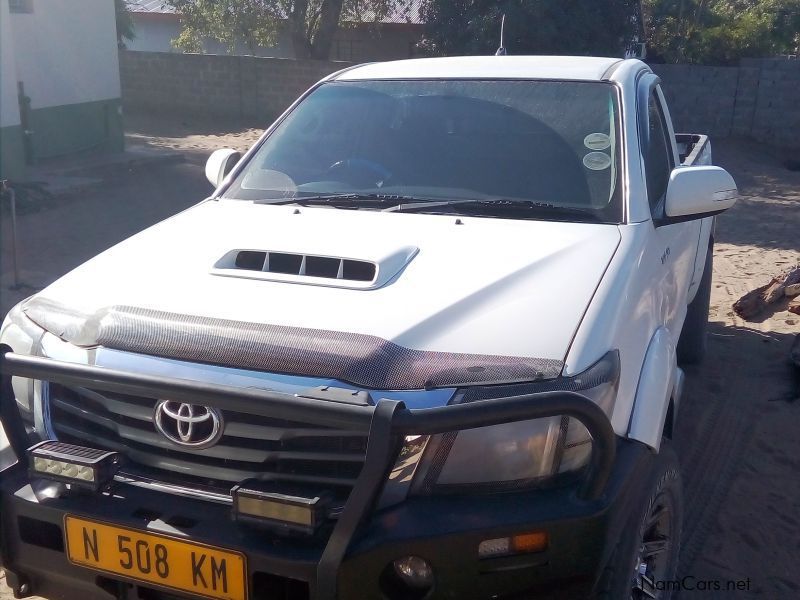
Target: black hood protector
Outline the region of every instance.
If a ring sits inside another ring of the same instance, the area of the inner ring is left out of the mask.
[[[149,355],[251,370],[334,379],[369,389],[402,390],[535,381],[555,378],[562,372],[563,360],[414,350],[371,335],[202,317],[124,306],[113,306],[84,321],[92,333],[92,345]],[[36,306],[34,301],[26,307],[26,314],[41,325],[61,319],[51,313],[55,306]]]

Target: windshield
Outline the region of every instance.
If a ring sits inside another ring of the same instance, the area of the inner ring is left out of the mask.
[[[614,85],[594,82],[494,80],[377,80],[324,83],[311,93],[274,130],[224,193],[225,198],[265,201],[346,195],[397,198],[397,202],[431,201],[431,212],[460,212],[470,203],[442,204],[449,200],[507,200],[590,213],[600,222],[619,222],[622,214],[620,195],[617,94]],[[481,215],[500,210],[509,204],[481,203]],[[532,218],[542,218],[540,210]]]

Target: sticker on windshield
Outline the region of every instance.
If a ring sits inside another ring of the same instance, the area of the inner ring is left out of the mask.
[[[584,166],[589,169],[595,171],[599,171],[607,169],[612,165],[612,159],[608,154],[601,152],[589,152],[583,159]]]
[[[584,138],[584,144],[587,149],[599,151],[607,149],[612,144],[609,135],[602,133],[591,133]]]

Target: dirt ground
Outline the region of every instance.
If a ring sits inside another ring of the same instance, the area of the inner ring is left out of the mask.
[[[244,152],[264,133],[262,128],[253,127],[251,123],[234,120],[179,117],[172,119],[154,119],[148,115],[135,114],[126,116],[126,143],[164,149],[175,150],[186,153],[190,160],[199,157],[204,161],[211,151],[221,148],[231,148]]]
[[[680,410],[675,441],[683,464],[686,510],[679,584],[680,598],[800,598],[800,574],[795,563],[800,551],[800,445],[800,383],[788,361],[790,342],[800,330],[800,318],[785,311],[785,306],[755,322],[744,322],[732,313],[731,304],[744,293],[764,283],[780,271],[800,262],[800,173],[789,171],[765,148],[743,140],[714,140],[715,162],[731,170],[744,196],[736,207],[719,218],[717,227],[708,358],[702,366],[688,369],[685,395]],[[200,166],[213,148],[228,147],[245,150],[262,132],[242,123],[185,119],[162,121],[128,116],[128,143],[178,150],[187,154],[187,163],[112,174],[106,186],[62,200],[42,211],[20,215],[20,236],[24,250],[20,258],[22,277],[28,288],[10,290],[8,221],[3,222],[0,312],[102,249],[202,198],[209,190]],[[9,591],[0,583],[3,600]]]

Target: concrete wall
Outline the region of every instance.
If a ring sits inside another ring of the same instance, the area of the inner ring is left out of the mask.
[[[744,59],[739,67],[708,67],[685,65],[652,65],[653,70],[663,79],[663,87],[677,131],[708,134],[718,137],[733,135],[750,137],[777,147],[800,148],[800,59]]]
[[[742,105],[740,122],[743,130],[747,128],[747,119],[752,115],[750,134],[757,139],[792,148],[800,148],[800,60],[773,60],[759,61],[754,69],[747,60],[743,63],[741,81],[747,79],[756,82],[748,87],[749,96],[741,93],[738,100]],[[757,68],[758,74],[754,75]],[[747,106],[751,107],[749,112]]]
[[[280,114],[305,90],[326,75],[346,67],[349,63],[240,56],[225,56],[198,54],[152,53],[124,51],[120,53],[120,71],[122,80],[123,102],[126,110],[197,114],[257,119],[266,124]]]
[[[351,63],[217,55],[136,52],[126,51],[120,55],[123,100],[127,109],[194,113],[270,120],[281,113],[297,96],[322,77]],[[791,148],[800,147],[800,60],[765,59],[744,61],[740,67],[711,67],[684,65],[652,65],[662,81],[677,132],[708,133],[713,137],[746,136],[776,146]]]

